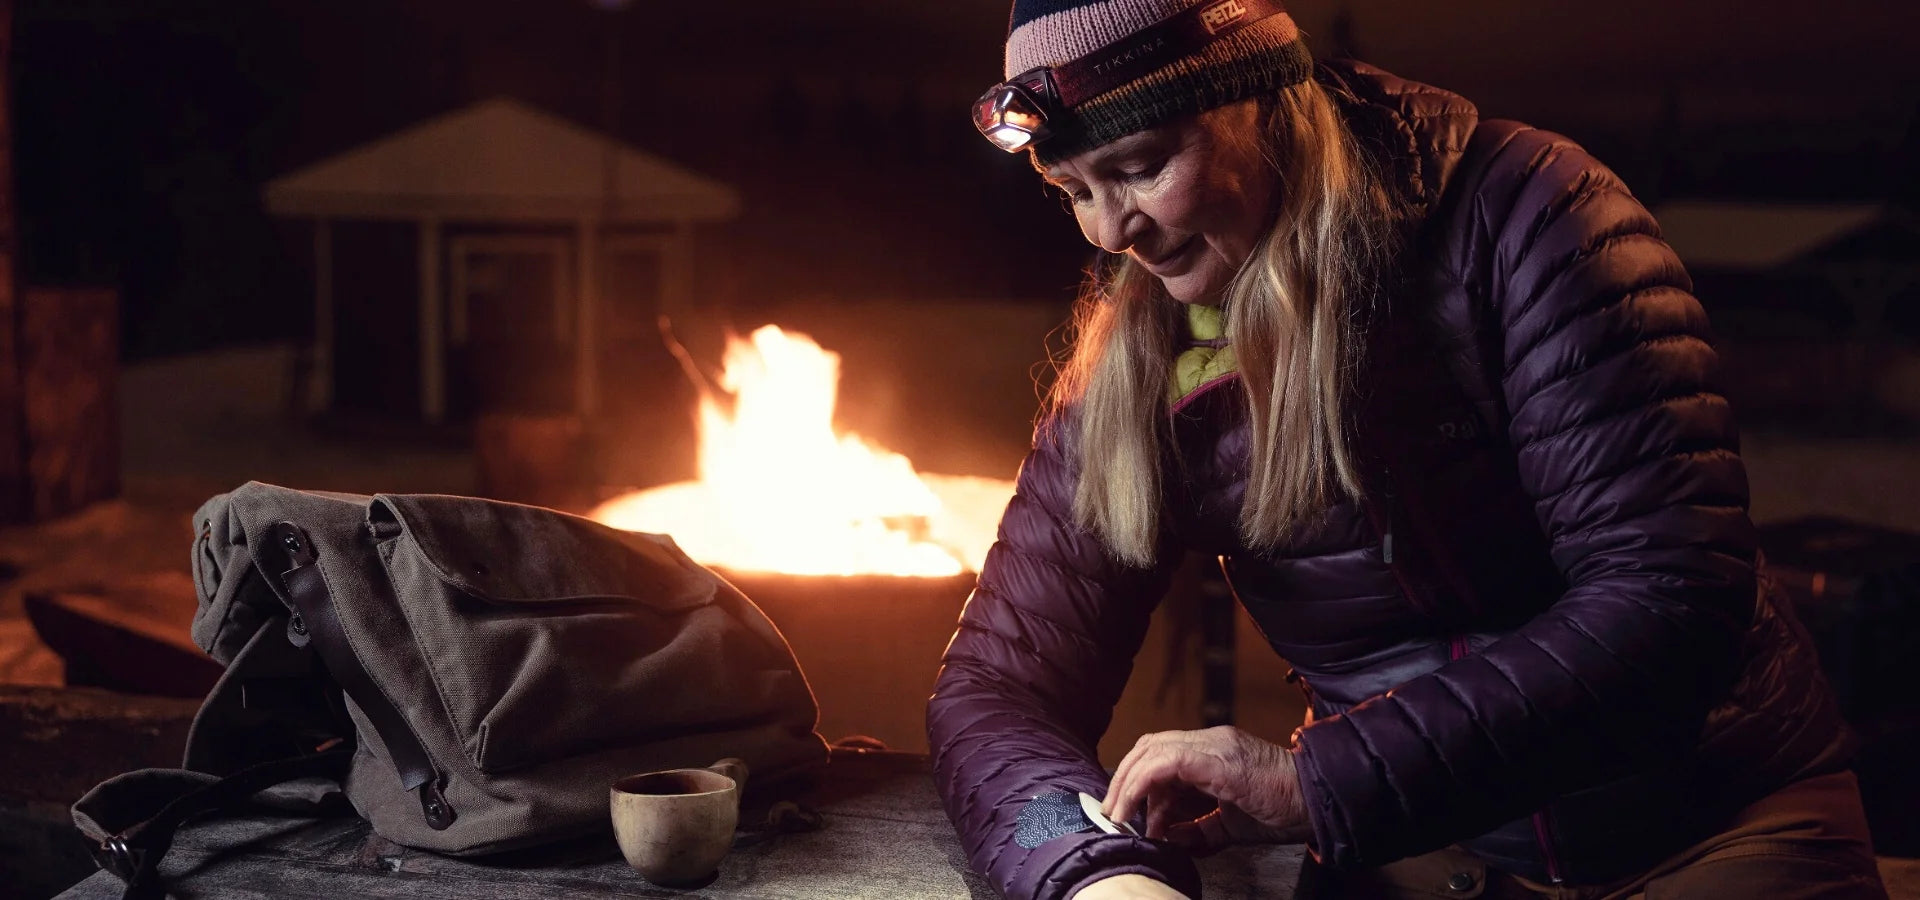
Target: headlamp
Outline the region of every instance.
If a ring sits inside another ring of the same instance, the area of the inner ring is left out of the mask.
[[[973,106],[973,121],[980,133],[1001,149],[1010,153],[1017,152],[1049,136],[1048,111],[1056,106],[1057,98],[1049,68],[1040,68],[1028,72],[988,90]]]

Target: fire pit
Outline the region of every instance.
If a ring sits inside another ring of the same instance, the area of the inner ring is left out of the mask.
[[[975,581],[972,573],[939,578],[877,575],[849,576],[796,576],[759,573],[723,573],[774,620],[792,646],[813,688],[821,713],[819,730],[829,741],[856,734],[875,737],[895,749],[923,752],[927,749],[924,714],[942,653],[952,635],[962,606]]]

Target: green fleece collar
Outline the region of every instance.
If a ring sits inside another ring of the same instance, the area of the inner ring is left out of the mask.
[[[1188,304],[1187,309],[1187,327],[1192,341],[1205,342],[1182,351],[1175,359],[1169,386],[1169,402],[1176,406],[1204,385],[1235,372],[1237,363],[1233,348],[1220,342],[1224,336],[1223,318],[1219,307]]]

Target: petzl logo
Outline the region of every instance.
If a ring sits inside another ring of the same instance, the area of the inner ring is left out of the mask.
[[[1246,16],[1248,9],[1238,0],[1223,0],[1203,9],[1200,14],[1201,21],[1211,35],[1216,34],[1221,30]]]

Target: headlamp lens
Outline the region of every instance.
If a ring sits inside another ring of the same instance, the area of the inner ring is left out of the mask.
[[[1019,151],[1028,145],[1033,139],[1032,133],[1014,125],[1000,125],[987,132],[986,137],[997,146],[1010,153]]]

